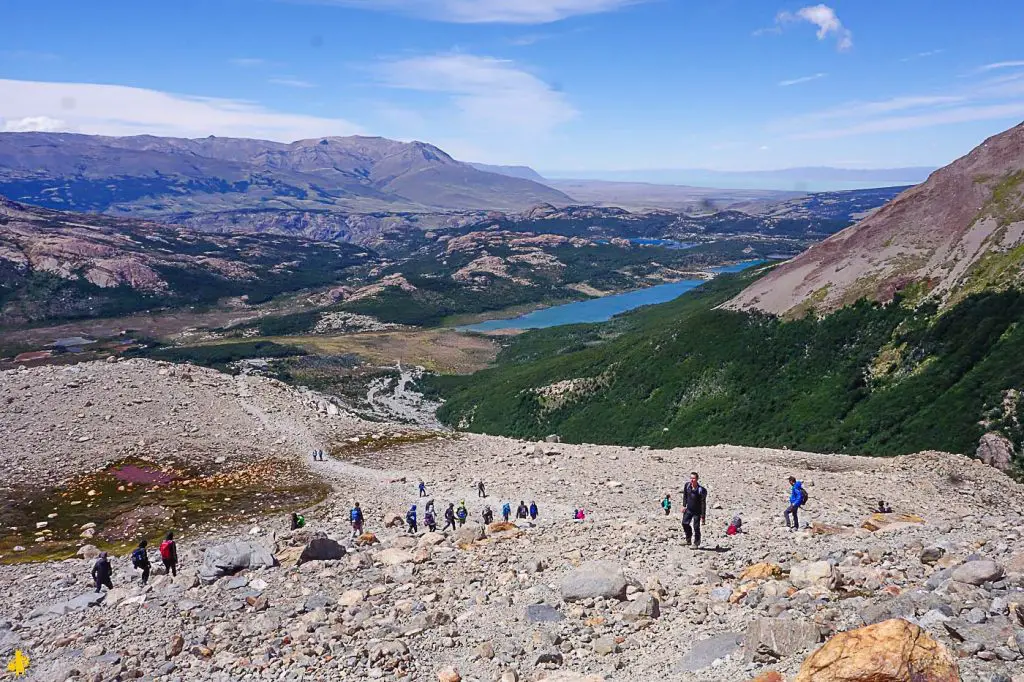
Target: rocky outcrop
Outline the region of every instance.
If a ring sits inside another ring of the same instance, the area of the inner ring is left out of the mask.
[[[999,433],[990,432],[983,435],[979,442],[976,453],[976,457],[986,464],[1005,472],[1011,468],[1014,455],[1014,447],[1011,441]]]
[[[924,682],[960,682],[960,675],[956,661],[949,651],[919,627],[901,619],[892,619],[878,624],[837,634],[803,663],[794,682]]]

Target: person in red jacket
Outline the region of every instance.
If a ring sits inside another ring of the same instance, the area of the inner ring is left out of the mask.
[[[168,532],[164,540],[159,547],[159,551],[161,559],[167,574],[176,577],[176,570],[178,561],[178,557],[173,532]]]

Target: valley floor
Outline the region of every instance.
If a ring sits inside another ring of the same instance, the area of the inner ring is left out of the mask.
[[[287,459],[332,488],[324,501],[305,511],[307,528],[288,532],[286,514],[263,515],[256,499],[245,512],[178,533],[182,570],[177,578],[158,575],[143,589],[124,556],[115,560],[115,590],[89,608],[72,599],[91,590],[86,559],[0,566],[0,654],[9,657],[16,648],[30,655],[33,680],[126,679],[208,680],[437,679],[439,670],[454,665],[463,680],[541,680],[555,669],[580,673],[553,679],[744,681],[769,668],[791,677],[816,643],[806,638],[762,662],[752,660],[757,640],[740,646],[752,624],[787,633],[808,622],[826,635],[898,615],[919,623],[958,654],[962,678],[970,682],[1023,679],[1021,622],[1014,629],[1012,603],[1024,602],[1024,554],[1020,548],[1024,486],[967,457],[935,453],[879,459],[724,446],[657,450],[588,445],[542,444],[361,422],[319,397],[261,377],[231,377],[208,370],[134,360],[0,372],[0,461],[15,484],[58,483],[131,454],[155,461],[186,458],[197,467]],[[283,564],[201,586],[196,576],[205,548],[234,538],[275,548]],[[421,504],[415,488],[423,480],[440,516],[448,502],[467,501],[472,531],[412,538],[383,521]],[[577,565],[606,560],[626,574],[629,598],[563,599],[564,581]],[[709,493],[704,552],[684,547],[678,506],[689,471],[699,471]],[[540,519],[478,539],[481,509],[537,501]],[[349,548],[344,559],[293,566],[296,554],[315,532],[324,532]],[[811,495],[798,533],[788,532],[782,521],[791,473],[804,481]],[[997,562],[1007,575],[976,586],[953,579],[955,569],[974,554]],[[349,539],[348,510],[358,500],[380,545],[355,548]],[[881,497],[908,519],[873,533],[860,527]],[[772,580],[741,580],[744,569],[762,561],[779,566]],[[744,534],[726,538],[725,527],[736,513],[744,518]],[[658,505],[667,492],[678,505],[666,519]],[[309,452],[318,447],[332,452],[325,462],[310,462]],[[583,523],[571,521],[572,510],[583,507],[588,517]],[[488,498],[477,498],[476,482],[485,481]]]

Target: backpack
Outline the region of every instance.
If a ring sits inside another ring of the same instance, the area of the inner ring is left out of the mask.
[[[131,557],[132,564],[136,568],[142,568],[148,564],[148,558],[146,552],[143,548],[138,548],[132,552]]]
[[[457,514],[458,518],[464,520],[468,515],[468,513],[465,507],[460,507],[457,512]]]
[[[362,516],[361,510],[356,508],[352,508],[350,512],[350,520],[353,522],[357,522],[361,520]]]
[[[159,548],[159,552],[162,559],[167,560],[172,560],[172,553],[173,541],[169,540],[164,540],[161,544]]]
[[[299,515],[297,519],[297,527],[302,528],[300,527],[304,527],[305,523],[305,519],[303,515]]]
[[[801,486],[800,491],[800,500],[799,505],[804,506],[807,502],[809,497],[807,492],[805,488]]]

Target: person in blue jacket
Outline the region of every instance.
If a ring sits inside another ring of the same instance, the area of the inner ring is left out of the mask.
[[[805,504],[807,500],[807,494],[802,485],[794,476],[789,476],[789,482],[791,486],[791,491],[789,501],[789,505],[784,514],[787,526],[793,530],[799,530],[798,509]],[[789,523],[792,515],[792,525]]]

